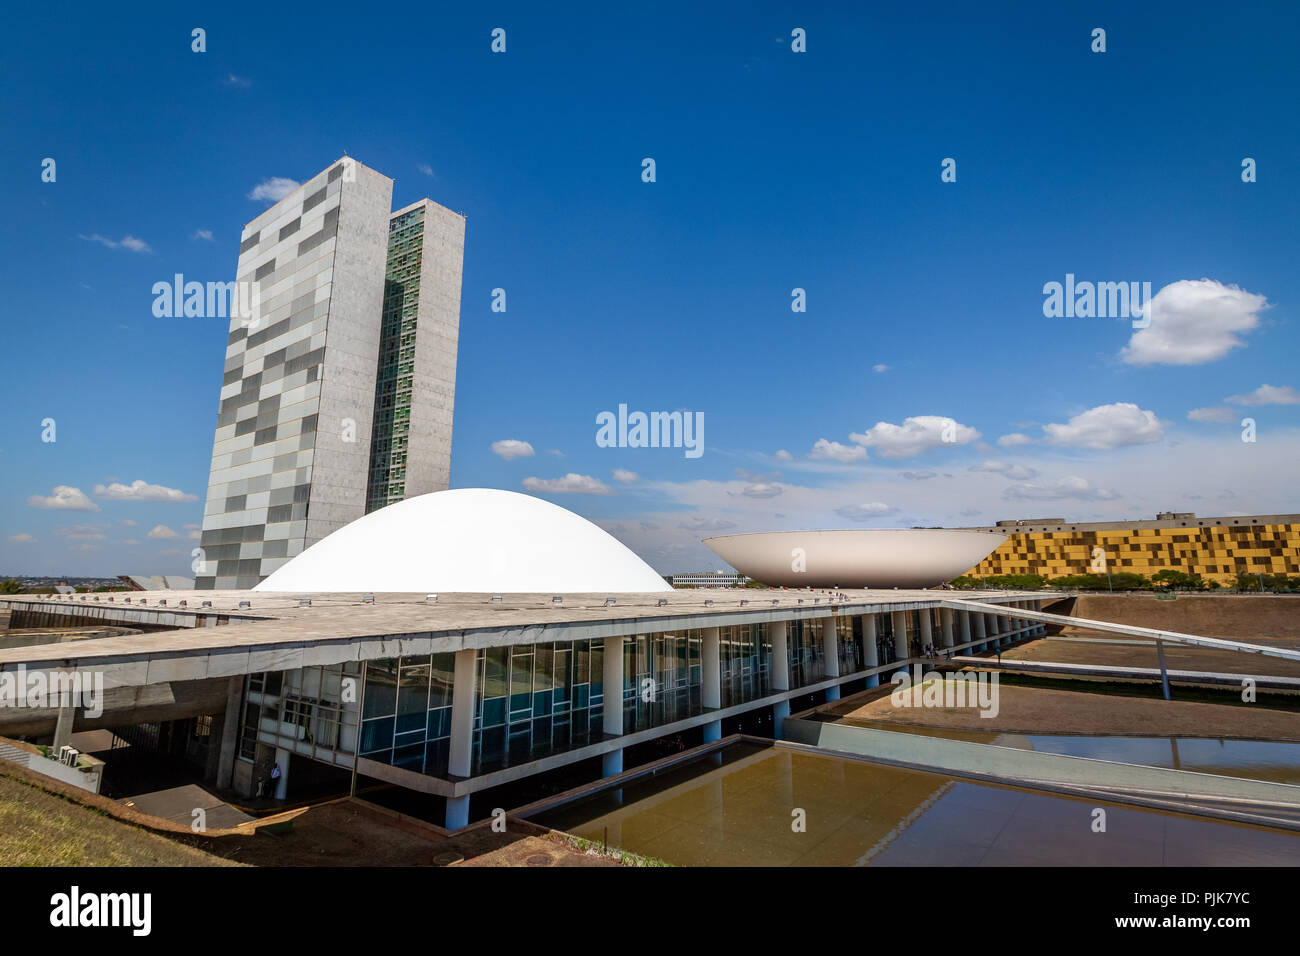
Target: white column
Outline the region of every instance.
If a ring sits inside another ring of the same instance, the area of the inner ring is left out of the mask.
[[[970,612],[974,628],[974,639],[976,643],[971,650],[975,651],[982,651],[986,647],[987,627],[987,622],[985,613],[978,611]]]
[[[788,628],[786,621],[776,621],[768,624],[768,634],[772,648],[772,689],[778,691],[789,691],[788,645],[787,647]]]
[[[824,665],[824,674],[827,679],[840,676],[838,648],[837,619],[833,617],[821,618]],[[840,699],[840,689],[838,685],[827,688],[826,693],[826,702]]]
[[[604,640],[602,685],[603,689],[603,730],[606,735],[617,736],[623,734],[624,645],[624,636],[607,636]],[[604,776],[611,776],[623,772],[622,748],[602,755],[602,770]]]
[[[864,647],[864,657],[865,667],[869,670],[879,665],[877,641],[877,633],[876,616],[872,614],[864,614],[862,618],[862,627]],[[866,678],[866,687],[875,687],[879,685],[879,677],[875,673]]]
[[[701,681],[701,698],[704,709],[719,709],[721,705],[721,692],[720,627],[709,627],[702,630]]]
[[[473,649],[463,649],[455,653],[452,695],[452,708],[448,771],[450,776],[465,778],[470,777],[473,733],[473,722],[476,688],[476,671],[477,651]]]
[[[919,620],[919,630],[922,652],[928,647],[933,644],[932,612],[930,608],[922,608],[917,612]]]
[[[772,648],[772,687],[775,692],[789,692],[788,645],[787,647],[788,627],[786,621],[775,621],[768,624],[768,634]],[[782,700],[773,705],[774,726],[773,731],[775,739],[782,739],[784,719],[790,715],[789,700]]]
[[[719,627],[709,627],[702,630],[701,675],[701,702],[705,710],[721,708],[721,686],[720,631]],[[721,720],[717,720],[703,726],[703,741],[708,744],[721,738]]]
[[[959,627],[960,627],[958,643],[965,645],[972,641],[971,618],[970,610],[963,610],[958,613]],[[965,652],[969,653],[972,648],[966,648]]]
[[[892,611],[891,616],[896,658],[900,661],[910,657],[910,650],[908,646],[906,630],[906,612],[900,611]]]

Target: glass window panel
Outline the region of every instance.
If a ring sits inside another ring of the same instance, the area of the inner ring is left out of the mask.
[[[383,659],[369,662],[367,666],[363,712],[363,718],[367,718],[394,714],[396,710],[397,671],[395,659]]]

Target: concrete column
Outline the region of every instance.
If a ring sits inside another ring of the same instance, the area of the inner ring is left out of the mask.
[[[217,771],[216,784],[217,789],[230,789],[233,783],[233,773],[238,750],[239,738],[243,716],[243,699],[244,677],[231,677],[228,684],[226,708],[220,742],[220,754]]]
[[[76,710],[75,697],[69,692],[66,700],[62,699],[64,695],[60,695],[60,703],[51,750],[56,758],[61,747],[69,744],[73,732]]]
[[[274,761],[280,768],[280,776],[272,796],[277,800],[286,800],[291,752],[284,748],[276,748]]]
[[[444,825],[445,829],[452,830],[458,829],[468,825],[469,817],[470,796],[467,794],[459,797],[447,797],[446,802],[445,821]]]
[[[940,615],[941,630],[940,637],[940,646],[945,649],[954,647],[954,632],[953,611],[949,608],[940,608]]]
[[[823,638],[824,672],[827,677],[835,677],[840,676],[837,627],[835,617],[822,619]]]
[[[774,717],[774,739],[782,739],[784,721],[790,714],[790,704],[788,700],[782,700],[773,705]]]
[[[918,611],[920,640],[922,651],[933,644],[933,629],[931,611],[928,607]]]
[[[976,652],[984,650],[986,646],[987,628],[987,622],[985,613],[979,611],[969,612],[974,628],[974,637],[975,643],[971,649],[972,651]]]
[[[474,709],[476,690],[476,664],[477,652],[473,649],[463,649],[455,653],[448,771],[450,776],[464,778],[471,776],[471,765]],[[464,812],[468,814],[468,797],[464,797]],[[452,801],[449,797],[448,804],[448,817],[450,820]]]
[[[826,678],[840,677],[840,671],[838,649],[838,637],[835,617],[828,617],[821,620],[824,664],[824,673]],[[841,694],[839,686],[833,686],[826,689],[826,698],[828,702],[840,699]]]
[[[707,627],[702,630],[701,677],[701,697],[702,705],[705,710],[718,709],[722,706],[720,685],[721,675],[720,646],[720,627]]]
[[[877,631],[876,616],[872,614],[862,615],[862,626],[864,646],[864,662],[867,669],[876,668],[879,664],[877,642]],[[865,679],[867,688],[879,686],[879,675],[872,674]]]
[[[772,648],[772,689],[778,691],[789,691],[789,670],[787,638],[788,634],[787,621],[776,621],[768,624],[768,634]]]
[[[895,646],[896,658],[901,661],[911,656],[907,641],[906,626],[906,612],[900,611],[892,611],[891,616]]]
[[[702,726],[704,743],[710,743],[721,739],[722,724],[721,720],[716,720]]]
[[[606,735],[618,736],[623,734],[624,643],[624,636],[609,636],[604,639],[603,670],[602,679],[604,699],[603,712],[603,730]],[[621,748],[602,755],[602,776],[613,776],[623,771],[623,752]]]
[[[958,612],[959,632],[958,643],[963,645],[967,644],[972,640],[971,615],[968,610],[963,610]],[[969,653],[970,649],[968,647],[964,653]]]

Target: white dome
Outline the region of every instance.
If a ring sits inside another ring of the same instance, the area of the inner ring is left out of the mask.
[[[614,537],[584,518],[545,500],[514,492],[489,489],[456,489],[418,496],[388,506],[364,516],[335,531],[275,571],[253,590],[279,592],[446,592],[519,593],[648,592],[672,590],[662,577]]]

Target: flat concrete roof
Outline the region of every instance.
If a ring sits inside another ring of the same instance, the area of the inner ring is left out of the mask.
[[[553,603],[554,594],[503,594],[496,602],[489,593],[439,594],[435,604],[422,593],[375,593],[373,604],[363,603],[364,593],[281,594],[249,591],[162,591],[107,595],[61,595],[46,599],[33,595],[0,598],[0,609],[82,615],[130,627],[130,623],[171,624],[174,630],[15,648],[0,648],[0,669],[118,669],[115,665],[147,665],[147,675],[134,666],[119,676],[131,684],[230,676],[250,672],[555,640],[579,640],[684,629],[933,607],[944,601],[981,600],[994,605],[1015,600],[1051,600],[1066,596],[1063,592],[954,591],[950,590],[826,590],[692,589],[638,594],[562,594],[562,603]],[[230,617],[229,624],[195,627],[199,615]],[[310,598],[311,606],[299,606],[300,599]]]

